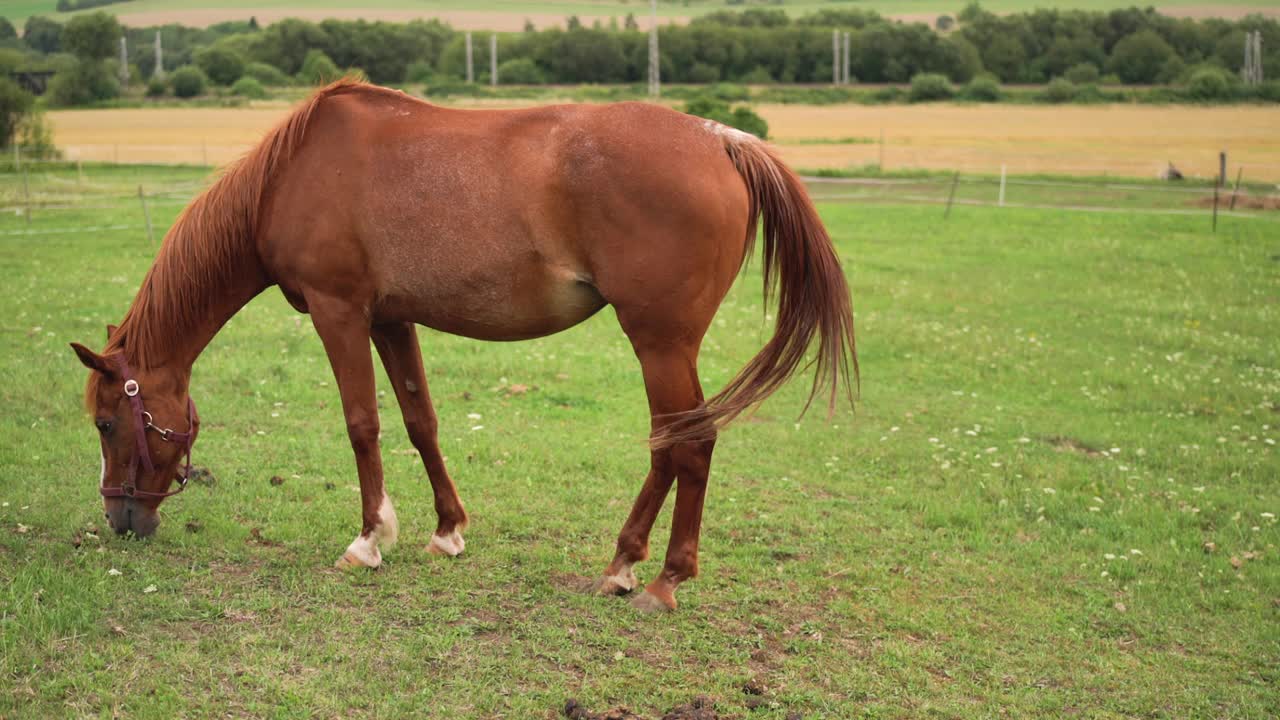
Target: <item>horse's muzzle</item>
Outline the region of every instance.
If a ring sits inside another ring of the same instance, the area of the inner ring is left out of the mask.
[[[107,519],[111,527],[117,535],[122,536],[132,531],[137,537],[147,537],[153,534],[159,525],[159,516],[155,510],[139,503],[133,498],[111,498],[104,501]]]

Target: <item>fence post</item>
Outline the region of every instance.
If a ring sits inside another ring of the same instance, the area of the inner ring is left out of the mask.
[[[1219,186],[1215,184],[1214,189],[1212,223],[1212,229],[1214,233],[1216,233],[1216,229],[1218,217],[1219,195]]]
[[[954,174],[943,219],[949,218],[949,216],[955,196],[960,173],[957,169]]]
[[[16,141],[13,146],[14,151],[14,155],[15,171],[21,168],[21,152],[20,150],[21,146]]]
[[[1217,186],[1221,187],[1225,187],[1226,176],[1227,154],[1225,150],[1219,152],[1219,169]]]
[[[147,235],[148,243],[154,245],[153,229],[145,194],[142,185],[138,185],[138,193],[144,216]]]
[[[1229,211],[1234,211],[1238,191],[1240,184],[1243,169],[1242,165],[1238,170],[1238,171],[1230,201],[1229,207]]]
[[[24,212],[26,223],[29,226],[31,222],[31,208],[29,187],[27,170],[25,165],[22,170],[24,197]]]
[[[1001,174],[999,192],[998,206],[1003,207],[1005,203],[1006,181],[1006,165],[1002,163],[1001,170]]]

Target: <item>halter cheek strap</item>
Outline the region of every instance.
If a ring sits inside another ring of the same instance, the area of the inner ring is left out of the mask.
[[[136,448],[125,483],[119,487],[100,487],[100,494],[105,497],[163,498],[178,494],[185,490],[191,469],[191,452],[198,430],[199,418],[193,401],[188,395],[187,408],[189,431],[182,432],[156,426],[150,413],[146,411],[140,393],[140,387],[123,356],[120,361],[124,384],[124,391],[129,400],[133,417],[134,436]],[[139,490],[137,486],[140,468],[148,474],[154,474],[155,469],[151,459],[146,438],[147,429],[158,433],[163,441],[181,444],[185,457],[184,467],[177,476],[178,489],[166,492],[154,492]]]

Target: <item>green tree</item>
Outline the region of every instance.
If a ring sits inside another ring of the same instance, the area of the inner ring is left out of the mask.
[[[271,65],[260,62],[249,62],[244,69],[243,76],[252,77],[264,86],[285,86],[290,84],[289,78],[277,68]]]
[[[322,51],[313,49],[306,54],[298,75],[299,79],[306,83],[314,85],[329,83],[341,77],[341,72],[333,61]]]
[[[0,42],[12,40],[16,38],[17,36],[16,30],[13,24],[6,17],[0,17]]]
[[[13,143],[16,132],[24,117],[30,112],[34,102],[33,96],[28,93],[7,77],[0,77],[0,146],[7,147]]]
[[[299,72],[310,49],[329,47],[330,39],[324,30],[310,22],[290,18],[272,24],[256,35],[251,51],[251,59],[264,62],[278,68],[287,75],[294,75]]]
[[[58,52],[61,47],[61,37],[64,27],[59,23],[50,19],[34,15],[28,17],[24,26],[23,41],[27,46],[40,52],[48,54]]]
[[[954,95],[954,91],[946,76],[933,73],[923,73],[912,77],[909,95],[910,102],[924,102],[949,99]]]
[[[244,58],[239,54],[225,47],[213,46],[198,51],[195,55],[195,63],[206,75],[213,82],[220,85],[230,85],[240,78],[244,74],[245,66]]]
[[[56,73],[50,82],[46,95],[51,104],[58,106],[76,106],[116,97],[119,93],[119,84],[106,63],[100,61],[84,60],[77,60],[68,67]]]
[[[1174,51],[1164,39],[1152,30],[1141,30],[1120,40],[1113,49],[1108,64],[1108,69],[1116,74],[1127,84],[1151,83],[1155,82],[1161,70],[1169,60],[1175,56]]]
[[[170,83],[176,96],[182,98],[194,97],[203,93],[207,83],[207,78],[199,68],[193,65],[185,65],[175,70],[170,76]]]
[[[89,14],[75,16],[67,22],[63,30],[61,40],[62,49],[75,55],[82,61],[99,61],[114,55],[119,46],[119,39],[122,34],[122,29],[115,16],[100,11]]]

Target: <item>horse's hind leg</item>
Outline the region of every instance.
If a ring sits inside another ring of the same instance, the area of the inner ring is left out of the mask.
[[[463,551],[465,543],[461,534],[467,523],[467,516],[446,468],[437,441],[438,420],[430,398],[415,327],[412,323],[392,323],[373,327],[372,337],[394,389],[410,441],[420,454],[432,486],[438,525],[427,550],[434,553],[455,556]]]
[[[636,582],[632,566],[648,557],[648,536],[673,481],[677,481],[677,497],[671,537],[663,570],[634,601],[635,606],[648,610],[674,609],[676,605],[674,594],[678,584],[697,575],[697,554],[702,510],[714,439],[701,442],[686,442],[651,451],[651,468],[644,485],[618,537],[616,555],[608,567],[600,586],[600,592],[620,594],[634,589]],[[687,332],[688,328],[672,328],[650,333],[645,326],[628,322],[626,312],[620,309],[619,316],[630,337],[642,367],[651,411],[652,429],[656,432],[671,422],[674,414],[694,409],[702,403],[703,396],[696,370],[696,359],[703,326],[696,332]]]

